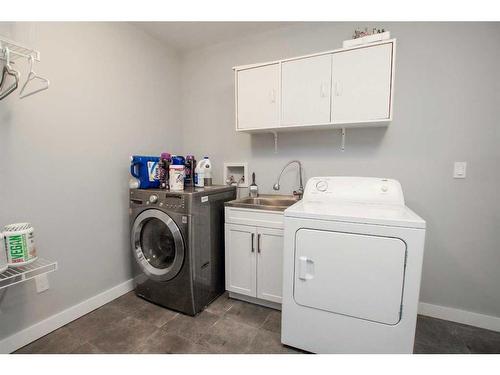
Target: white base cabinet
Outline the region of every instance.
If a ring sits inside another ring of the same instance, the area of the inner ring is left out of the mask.
[[[282,297],[283,235],[283,229],[279,227],[283,220],[283,213],[267,212],[234,208],[226,208],[225,239],[225,264],[226,290],[242,295],[270,302],[281,304]],[[257,226],[265,223],[269,221],[270,227]],[[237,217],[237,224],[228,222]],[[247,210],[248,216],[244,217]]]

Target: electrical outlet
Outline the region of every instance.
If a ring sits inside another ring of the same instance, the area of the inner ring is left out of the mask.
[[[466,169],[467,163],[465,162],[455,162],[454,164],[454,168],[453,177],[456,178],[466,178]]]
[[[35,279],[36,285],[36,289],[38,293],[41,293],[49,289],[50,286],[47,274],[41,274],[43,275],[36,276]]]

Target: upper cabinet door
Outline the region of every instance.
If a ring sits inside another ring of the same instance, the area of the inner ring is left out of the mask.
[[[391,119],[391,98],[393,66],[393,42],[371,46],[334,53],[332,68],[333,72],[332,99],[332,122],[338,124]]]
[[[279,64],[273,64],[247,69],[237,71],[236,75],[237,83],[237,129],[249,129],[270,128],[279,126]]]
[[[292,125],[298,125],[321,124],[330,123],[331,109],[331,100],[332,54],[299,59],[298,60],[286,61],[282,63],[282,118],[281,125],[285,126]]]

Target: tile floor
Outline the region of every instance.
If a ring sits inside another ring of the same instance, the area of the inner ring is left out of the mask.
[[[152,304],[137,297],[131,292],[119,298],[22,348],[14,353],[262,353],[266,354],[285,353],[303,353],[298,350],[280,344],[280,312],[275,310],[231,299],[225,294],[215,301],[196,317],[189,317]],[[419,315],[417,326],[414,353],[500,353],[500,333]]]

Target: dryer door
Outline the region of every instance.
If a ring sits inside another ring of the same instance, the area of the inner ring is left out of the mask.
[[[151,209],[143,212],[137,216],[132,227],[131,236],[132,247],[135,258],[144,273],[150,278],[159,281],[166,281],[175,277],[179,272],[184,261],[185,253],[185,247],[180,230],[174,221],[164,212],[155,209]]]
[[[395,238],[301,228],[296,233],[294,295],[297,304],[330,312],[391,325],[397,324],[400,320],[405,264],[406,244],[401,239]]]

